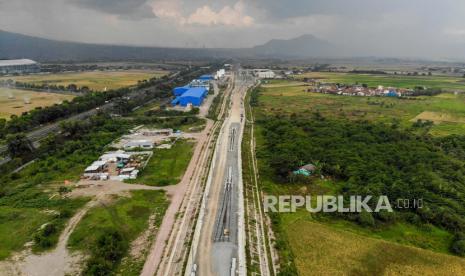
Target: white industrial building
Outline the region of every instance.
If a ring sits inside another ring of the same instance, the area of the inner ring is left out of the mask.
[[[208,92],[210,88],[210,81],[208,80],[195,79],[191,81],[188,86],[192,88],[199,87],[205,88]]]
[[[118,152],[109,152],[105,154],[102,155],[99,159],[99,161],[110,162],[116,163],[117,162],[128,162],[130,158],[132,156],[121,151],[116,151]]]
[[[217,80],[223,78],[225,74],[225,69],[221,69],[217,71],[215,75],[215,79]]]
[[[134,140],[125,144],[124,147],[125,150],[138,149],[136,148],[147,149],[153,149],[154,144],[152,141],[144,140]]]
[[[272,70],[266,69],[254,69],[254,75],[259,78],[262,79],[270,79],[275,78],[276,75],[275,74]]]
[[[28,59],[16,59],[14,60],[0,60],[0,74],[13,74],[32,73],[36,73],[40,72],[40,67],[38,63],[32,60]]]
[[[85,177],[90,177],[103,173],[107,166],[107,163],[104,161],[95,161],[89,166],[85,169],[84,174]]]

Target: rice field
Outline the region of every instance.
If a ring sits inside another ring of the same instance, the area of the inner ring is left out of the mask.
[[[58,85],[66,86],[70,84],[74,84],[80,87],[86,86],[95,91],[101,91],[120,88],[134,85],[138,83],[138,81],[146,80],[155,77],[161,77],[169,73],[168,71],[138,70],[128,70],[124,71],[96,71],[72,73],[42,74],[0,78],[0,80],[11,79],[22,82],[40,85],[41,84]]]
[[[308,275],[465,275],[465,259],[418,248],[395,243],[361,235],[319,223],[300,217],[290,215],[284,221],[283,228],[286,232],[299,274],[303,276]]]
[[[74,98],[74,96],[54,93],[50,93],[29,91],[16,89],[2,88],[0,86],[0,118],[9,119],[11,115],[20,115],[24,112],[26,112],[36,108],[37,107],[43,107],[61,103],[65,100],[70,100]]]

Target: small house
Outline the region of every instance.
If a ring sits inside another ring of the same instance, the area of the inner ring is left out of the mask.
[[[297,175],[310,176],[316,171],[316,167],[312,164],[307,164],[294,171],[293,172],[294,175]]]

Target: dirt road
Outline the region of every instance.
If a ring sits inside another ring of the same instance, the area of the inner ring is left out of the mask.
[[[195,150],[187,169],[180,183],[174,186],[170,201],[170,206],[168,207],[157,235],[144,265],[141,275],[148,276],[154,276],[157,270],[163,255],[167,253],[167,250],[170,246],[169,241],[176,238],[171,235],[175,228],[180,227],[175,224],[178,212],[183,209],[182,203],[186,202],[185,197],[187,192],[193,189],[198,178],[197,172],[199,162],[200,164],[205,157],[203,154],[207,147],[213,124],[212,120],[207,120],[207,124],[201,135],[199,136]]]

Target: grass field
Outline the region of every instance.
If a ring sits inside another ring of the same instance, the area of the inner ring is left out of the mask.
[[[352,232],[315,222],[301,215],[284,215],[283,226],[286,232],[290,246],[295,257],[295,263],[300,275],[465,275],[465,259],[408,246],[356,234]]]
[[[351,84],[359,83],[360,84],[366,84],[370,87],[377,87],[378,85],[398,87],[399,88],[413,88],[416,86],[425,86],[428,88],[439,88],[448,91],[465,91],[465,78],[444,76],[416,76],[394,75],[390,74],[386,75],[358,74],[348,73],[336,73],[316,72],[313,72],[295,76],[300,79],[307,77],[308,78],[320,79],[320,81],[329,82]]]
[[[41,201],[45,201],[49,198],[50,194],[44,194],[38,195],[39,191],[36,191],[37,197],[33,200],[23,197],[25,201],[7,205],[0,201],[0,260],[7,258],[14,252],[18,252],[25,248],[26,243],[33,241],[35,236],[39,234],[41,227],[46,224],[51,224],[55,227],[56,231],[42,238],[45,242],[41,244],[34,243],[32,248],[34,252],[40,252],[54,247],[58,241],[59,235],[65,226],[68,219],[73,215],[75,211],[82,207],[88,200],[87,198],[81,198],[75,199],[50,201],[48,208],[37,208]]]
[[[36,92],[23,90],[3,88],[0,87],[0,118],[8,119],[12,115],[20,115],[24,112],[31,110],[37,107],[42,107],[49,106],[54,104],[58,104],[65,100],[70,100],[74,98],[74,96],[54,93]],[[28,104],[25,103],[25,99],[31,103]],[[15,98],[10,99],[11,96]]]
[[[178,184],[187,167],[193,154],[194,142],[183,140],[178,140],[171,149],[155,149],[154,153],[146,167],[139,175],[137,179],[127,181],[131,183],[139,183],[147,185],[162,186]]]
[[[155,77],[160,77],[169,73],[166,71],[161,71],[129,70],[127,71],[93,71],[89,72],[67,73],[48,74],[38,75],[32,75],[12,77],[5,77],[0,79],[13,79],[17,81],[38,84],[49,84],[66,86],[70,84],[74,84],[80,87],[86,86],[95,91],[102,91],[106,88],[109,90],[134,85],[140,80],[146,80]]]
[[[92,251],[97,245],[97,238],[105,233],[109,229],[116,229],[122,232],[125,239],[129,243],[141,235],[143,231],[149,227],[149,216],[154,215],[153,225],[156,229],[160,225],[168,204],[164,191],[155,191],[146,190],[142,191],[132,191],[129,197],[116,197],[112,203],[108,205],[94,208],[89,211],[79,223],[70,237],[68,244],[74,250],[81,250],[88,252]],[[128,260],[128,252],[126,252],[126,260],[116,269],[120,271],[120,275],[138,275],[143,264],[143,260]]]
[[[18,251],[23,248],[25,243],[32,240],[32,235],[44,222],[51,219],[51,215],[34,208],[15,208],[4,206],[0,207],[0,230],[0,260],[7,258],[11,253],[13,251]]]
[[[433,97],[425,96],[418,97],[414,100],[383,97],[354,97],[305,92],[307,88],[302,83],[291,81],[277,81],[264,85],[261,91],[260,100],[261,107],[257,112],[264,116],[279,113],[289,114],[296,113],[306,113],[310,114],[317,111],[325,116],[385,122],[390,123],[394,120],[399,120],[402,126],[409,127],[415,119],[428,119],[434,121],[435,125],[431,128],[431,133],[435,135],[465,134],[465,125],[463,121],[465,114],[465,94],[444,93]]]

